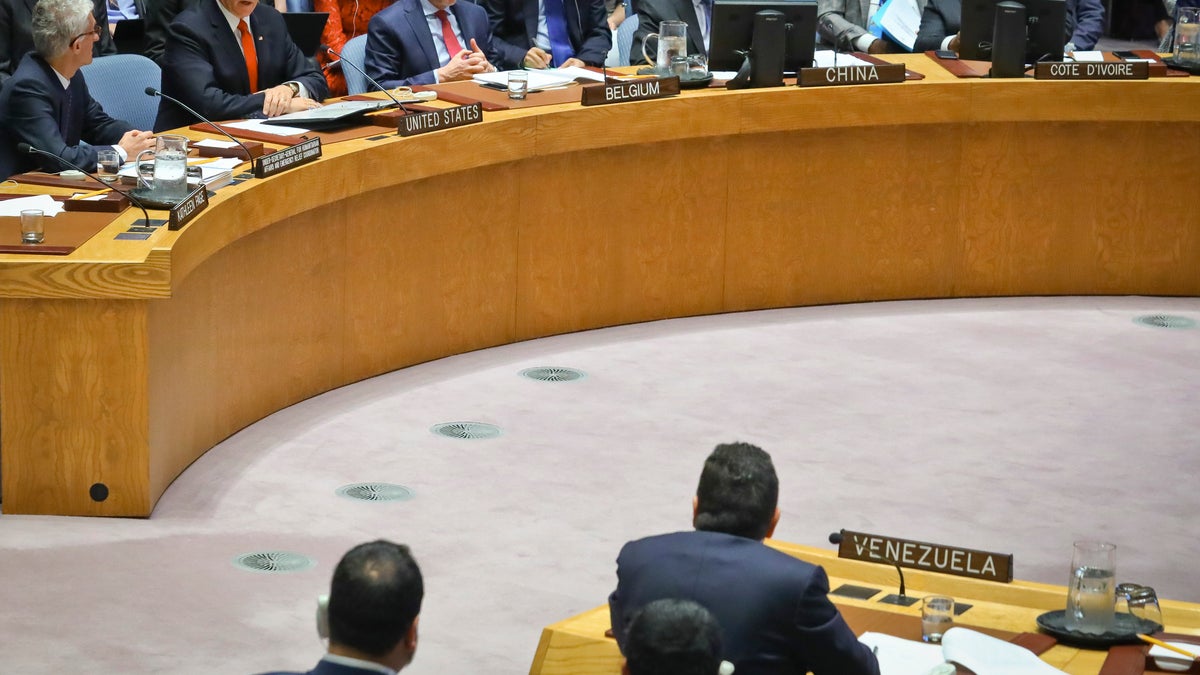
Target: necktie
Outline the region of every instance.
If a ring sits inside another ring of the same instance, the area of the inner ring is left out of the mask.
[[[70,125],[72,102],[72,93],[69,86],[64,92],[64,96],[60,113],[59,126],[62,137],[67,144],[72,144],[69,131]]]
[[[704,11],[704,28],[703,35],[705,42],[705,49],[707,52],[708,46],[708,42],[711,35],[712,23],[713,0],[700,0]]]
[[[575,55],[574,51],[571,45],[566,21],[563,0],[544,0],[544,6],[551,49],[552,61],[552,66],[557,67],[567,60]]]
[[[258,92],[258,66],[256,50],[253,38],[250,32],[247,19],[242,19],[238,26],[241,37],[241,44],[248,75],[250,87],[250,93]]]
[[[446,49],[451,59],[464,49],[455,35],[445,10],[438,10],[435,15],[440,21],[443,38]]]

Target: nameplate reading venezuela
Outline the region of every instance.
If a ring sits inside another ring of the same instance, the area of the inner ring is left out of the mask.
[[[625,82],[590,85],[583,87],[581,103],[585,106],[589,106],[655,99],[678,95],[680,91],[679,77],[674,76],[663,78],[651,78]]]
[[[471,104],[433,111],[406,114],[399,119],[399,132],[401,136],[407,137],[478,123],[483,119],[482,103],[477,102]]]
[[[254,174],[257,178],[265,178],[302,164],[314,161],[321,156],[321,142],[319,137],[315,137],[300,143],[260,157],[255,165]]]
[[[1013,579],[1013,555],[947,546],[843,530],[838,552],[839,558],[894,564],[907,568],[962,576],[1009,584]]]
[[[891,64],[881,65],[870,64],[821,68],[801,68],[798,85],[803,87],[892,83],[903,82],[906,77],[906,67],[902,64]]]
[[[1060,80],[1140,80],[1149,78],[1149,62],[1045,62],[1036,64],[1035,79]]]
[[[202,184],[169,211],[169,217],[168,230],[179,230],[201,211],[208,206],[208,187]]]

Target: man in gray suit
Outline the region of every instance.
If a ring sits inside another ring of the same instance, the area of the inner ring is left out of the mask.
[[[818,12],[818,32],[823,43],[830,45],[841,51],[857,51],[873,54],[909,51],[887,38],[877,38],[866,30],[869,21],[884,0],[817,0]],[[918,8],[923,10],[927,0],[917,0]]]

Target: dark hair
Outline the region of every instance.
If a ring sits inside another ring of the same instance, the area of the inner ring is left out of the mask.
[[[698,506],[694,526],[699,530],[719,532],[759,540],[766,537],[776,510],[778,495],[778,479],[769,454],[756,446],[741,442],[717,445],[706,461],[697,490]]]
[[[421,573],[407,546],[384,540],[378,540],[356,546],[344,555],[333,574],[328,609],[331,642],[347,646],[376,657],[385,656],[403,639],[419,613],[423,596],[423,582]]]
[[[624,650],[630,675],[717,675],[721,662],[721,643],[720,628],[712,614],[702,606],[689,600],[673,599],[662,599],[647,604],[634,615],[629,625]]]

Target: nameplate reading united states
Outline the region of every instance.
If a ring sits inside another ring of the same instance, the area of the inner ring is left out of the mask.
[[[652,78],[626,82],[591,85],[583,87],[581,103],[585,106],[591,106],[661,98],[678,95],[680,91],[679,77],[674,76],[663,78]]]
[[[838,552],[839,558],[894,564],[907,568],[955,575],[1005,583],[1013,581],[1013,555],[948,546],[843,530]]]
[[[407,114],[400,118],[398,128],[401,136],[408,137],[456,127],[464,126],[481,122],[483,118],[482,103],[477,102],[471,104],[433,111]]]
[[[281,172],[299,165],[314,161],[321,156],[321,142],[318,136],[300,143],[260,157],[255,166],[254,175],[258,178],[264,178]]]
[[[1149,78],[1150,63],[1144,62],[1044,62],[1036,64],[1035,79],[1060,80],[1140,80]]]
[[[169,211],[168,230],[179,230],[201,211],[208,206],[208,187],[202,184]]]
[[[892,83],[903,82],[906,77],[906,67],[902,64],[888,64],[884,65],[869,64],[847,66],[801,68],[798,85],[803,87]]]

